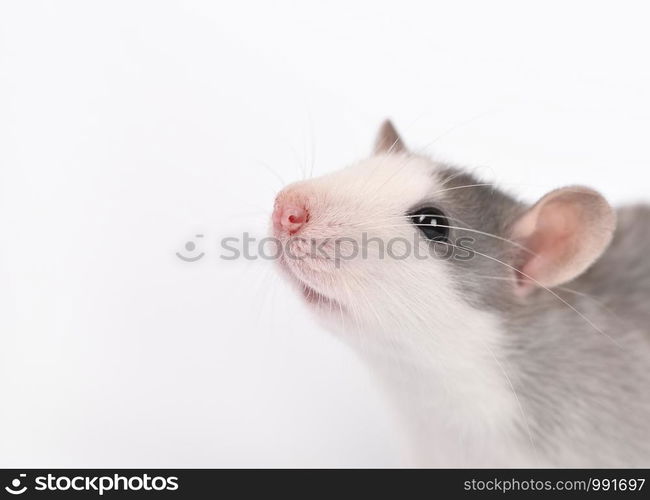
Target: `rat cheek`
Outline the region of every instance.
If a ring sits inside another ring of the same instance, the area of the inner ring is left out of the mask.
[[[325,238],[315,238],[310,241],[310,255],[317,259],[333,260],[335,256],[333,250],[334,246],[332,242],[329,238],[323,237]]]

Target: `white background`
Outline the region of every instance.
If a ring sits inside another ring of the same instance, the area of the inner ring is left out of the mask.
[[[584,183],[600,189],[614,202],[648,199],[650,109],[649,14],[640,3],[552,2],[392,2],[357,2],[60,2],[2,1],[0,11],[0,466],[371,466],[399,464],[399,445],[390,413],[370,376],[352,354],[318,327],[267,262],[220,261],[217,240],[247,230],[262,236],[275,192],[286,182],[336,169],[367,154],[380,119],[391,116],[409,144],[458,163],[530,201],[559,184]],[[207,254],[196,263],[184,263],[174,256],[197,233],[206,234],[200,246]]]

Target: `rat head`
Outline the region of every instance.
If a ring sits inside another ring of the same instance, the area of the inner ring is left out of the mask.
[[[373,156],[334,173],[289,185],[277,195],[272,219],[273,233],[282,245],[280,264],[285,273],[301,292],[310,307],[350,328],[420,330],[467,319],[467,310],[497,311],[503,314],[535,299],[537,291],[570,281],[588,268],[602,253],[610,241],[615,223],[614,213],[601,195],[588,188],[572,187],[552,191],[531,207],[527,207],[504,193],[462,171],[409,152],[390,122],[385,122],[379,131]]]

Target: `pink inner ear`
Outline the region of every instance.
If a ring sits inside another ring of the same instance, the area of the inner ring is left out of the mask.
[[[560,201],[550,201],[540,206],[535,215],[535,226],[531,234],[526,240],[525,246],[533,253],[521,267],[520,275],[523,279],[521,284],[525,286],[531,285],[552,286],[558,281],[562,280],[561,276],[574,272],[572,268],[572,263],[578,252],[576,243],[582,239],[585,226],[580,219],[580,212],[574,204]]]
[[[573,279],[581,273],[599,256],[610,241],[615,223],[613,212],[604,199],[596,192],[582,188],[568,188],[550,193],[522,216],[513,229],[513,236],[532,252],[525,254],[517,272],[518,293],[524,295],[537,286],[552,287]]]

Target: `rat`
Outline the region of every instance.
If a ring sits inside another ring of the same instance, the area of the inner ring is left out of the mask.
[[[323,324],[357,353],[379,381],[403,433],[406,464],[418,466],[473,467],[650,467],[650,206],[634,205],[613,209],[599,192],[584,186],[557,188],[530,205],[461,169],[410,151],[390,121],[383,122],[370,157],[330,174],[289,184],[276,197],[270,230],[280,244],[279,268]]]

